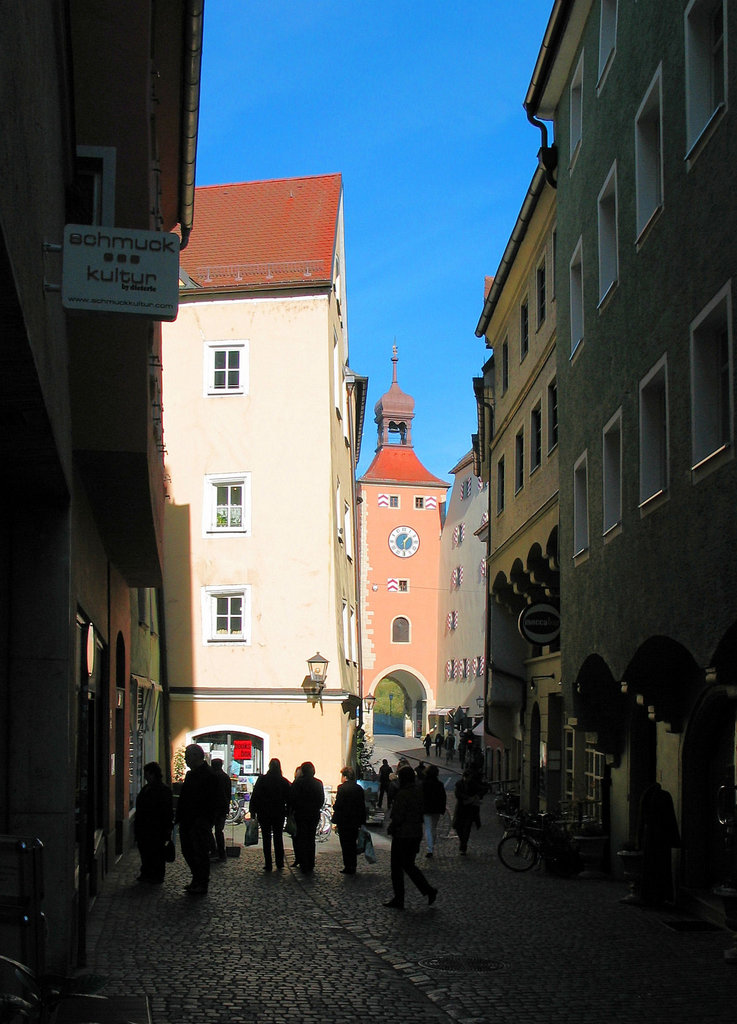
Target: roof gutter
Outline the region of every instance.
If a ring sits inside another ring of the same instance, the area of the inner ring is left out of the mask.
[[[557,56],[561,40],[568,24],[575,0],[556,0],[549,20],[524,103],[525,111],[529,122],[541,132],[540,162],[545,172],[547,181],[554,188],[558,187],[554,173],[558,162],[557,145],[548,146],[547,126],[537,116],[542,96],[547,85],[553,64]]]
[[[180,152],[179,199],[179,220],[181,228],[181,248],[186,248],[193,225],[194,214],[195,174],[200,98],[204,18],[204,0],[186,0],[184,27],[182,84],[182,120]]]
[[[484,336],[525,236],[539,199],[544,189],[547,178],[544,168],[539,166],[536,170],[524,201],[515,226],[488,294],[475,331],[476,336],[480,338]]]

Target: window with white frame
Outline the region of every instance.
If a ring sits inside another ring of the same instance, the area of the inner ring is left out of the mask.
[[[355,607],[350,607],[350,624],[351,646],[351,660],[355,665],[358,660],[358,621]]]
[[[220,535],[239,534],[250,535],[251,527],[251,473],[227,474],[209,475],[205,477],[204,486],[203,517],[203,535]]]
[[[344,656],[346,661],[350,661],[351,654],[350,647],[350,629],[349,610],[347,602],[344,600],[342,603],[342,629]]]
[[[350,504],[344,502],[343,529],[344,542],[346,557],[353,558],[353,528],[351,510]]]
[[[520,363],[526,358],[529,350],[529,302],[526,297],[520,306]]]
[[[640,430],[640,505],[661,493],[668,489],[668,407],[667,384],[667,360],[665,355],[640,383],[639,394]]]
[[[246,585],[202,587],[202,632],[204,645],[228,643],[239,644],[250,644],[251,640],[250,630],[251,620],[251,587]]]
[[[616,44],[617,20],[617,0],[601,0],[599,51],[599,61],[598,76],[600,85],[613,60]]]
[[[502,345],[501,375],[502,379],[501,381],[502,393],[503,394],[508,390],[509,384],[509,350],[508,341],[506,338]]]
[[[620,409],[603,428],[603,450],[602,454],[603,464],[603,532],[606,533],[621,522],[622,508],[622,417]]]
[[[540,402],[532,409],[531,416],[530,451],[530,474],[534,473],[541,465],[542,446],[542,410],[541,403]]]
[[[583,453],[576,462],[574,466],[574,478],[573,482],[574,490],[574,555],[580,554],[588,549],[589,543],[587,453]]]
[[[400,508],[400,495],[389,495],[389,508]]]
[[[600,305],[618,281],[617,181],[616,163],[610,171],[598,198],[599,279],[599,299]]]
[[[635,165],[636,187],[636,229],[638,238],[655,214],[663,205],[662,95],[662,66],[659,66],[642,101],[635,120]]]
[[[333,385],[335,409],[338,416],[342,416],[343,400],[342,402],[343,382],[343,376],[341,370],[339,340],[337,330],[334,329],[333,362]]]
[[[583,116],[583,81],[584,57],[582,53],[570,84],[570,167],[573,167],[582,142]]]
[[[575,352],[584,337],[584,304],[583,281],[583,260],[582,241],[580,238],[573,253],[569,268],[570,286],[570,321],[571,343],[571,355]]]
[[[515,493],[519,492],[523,487],[524,483],[524,428],[521,428],[515,436]]]
[[[724,41],[726,4],[721,0],[691,0],[685,12],[686,111],[688,151],[692,150],[717,112],[724,107],[726,100],[727,76]]]
[[[691,370],[692,463],[694,467],[732,442],[732,330],[731,283],[727,283],[692,323],[690,340]]]
[[[548,437],[548,450],[549,452],[558,444],[558,408],[557,379],[555,379],[548,384],[547,391],[547,415]]]
[[[232,395],[245,395],[248,390],[247,357],[248,350],[245,342],[216,342],[207,342],[204,348],[205,370],[205,394],[209,396]]]
[[[415,509],[422,510],[425,506],[425,501],[424,496],[414,496],[414,505]]]
[[[546,305],[547,301],[546,290],[546,262],[544,257],[542,261],[538,266],[536,270],[536,287],[537,309],[537,328],[539,329],[545,321],[546,315]]]
[[[501,514],[504,510],[505,506],[505,458],[502,454],[497,463],[497,471],[496,506],[497,514]]]

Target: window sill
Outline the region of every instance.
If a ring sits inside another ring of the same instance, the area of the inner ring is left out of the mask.
[[[596,89],[597,98],[600,97],[616,54],[616,47],[613,46],[609,51],[603,66],[599,74]]]
[[[581,549],[573,555],[573,562],[575,568],[587,561],[589,557],[589,549],[590,548],[586,547]]]
[[[616,277],[608,286],[603,295],[600,299],[597,308],[598,315],[601,315],[606,307],[610,302],[613,295],[616,291],[618,287],[618,280]]]
[[[639,232],[635,241],[636,251],[639,252],[645,240],[655,223],[659,220],[665,205],[661,202],[654,209]]]
[[[734,454],[731,443],[727,442],[708,455],[693,466],[691,470],[692,484],[696,484],[727,463],[733,460]]]
[[[584,337],[582,336],[572,345],[571,354],[569,360],[571,366],[577,358],[583,346],[584,341]]]
[[[689,171],[694,160],[698,157],[721,120],[726,110],[726,104],[722,101],[712,113],[699,133],[684,157]]]
[[[642,501],[638,507],[640,512],[641,518],[649,514],[659,508],[669,500],[669,495],[667,489],[661,489],[651,495]]]
[[[622,533],[622,525],[621,520],[619,520],[605,529],[603,535],[604,544],[608,544],[616,537]]]

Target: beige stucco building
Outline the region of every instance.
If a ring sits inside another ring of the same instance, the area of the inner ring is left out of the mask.
[[[454,480],[442,529],[439,559],[438,645],[437,706],[434,718],[442,732],[450,712],[467,709],[467,719],[480,720],[482,716],[485,669],[486,548],[484,528],[488,520],[488,483],[475,475],[473,453],[469,451],[451,470]],[[484,542],[479,536],[480,529],[484,535]]]
[[[188,250],[182,254],[183,280],[179,318],[165,332],[163,362],[168,484],[165,587],[172,750],[194,740],[223,757],[242,790],[275,755],[290,778],[297,764],[310,759],[327,786],[337,786],[340,769],[351,758],[358,700],[359,665],[354,474],[366,381],[348,372],[342,192],[340,175],[198,188],[198,223]],[[329,661],[324,692],[312,695],[306,660],[318,652]]]
[[[557,635],[545,643],[542,633],[537,642],[520,628],[520,615],[533,608],[556,621],[560,600],[558,538],[558,424],[557,411],[555,243],[555,194],[540,167],[534,175],[514,230],[488,293],[476,332],[493,352],[475,386],[479,408],[479,452],[482,474],[491,486],[488,545],[489,653],[486,724],[503,747],[495,753],[494,778],[520,784],[524,806],[532,810],[556,806],[564,797],[572,798],[572,772],[565,756],[573,757],[573,732],[565,729],[560,676],[560,641]]]

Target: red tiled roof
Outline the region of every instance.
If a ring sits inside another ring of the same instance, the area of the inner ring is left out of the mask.
[[[418,483],[444,487],[449,487],[447,483],[431,474],[421,463],[412,448],[401,446],[383,446],[377,453],[374,459],[362,477],[360,481],[373,482]]]
[[[182,268],[196,284],[208,289],[275,287],[284,284],[323,284],[331,282],[342,186],[341,174],[327,175],[200,187],[196,188],[194,225],[188,245],[179,255]]]

